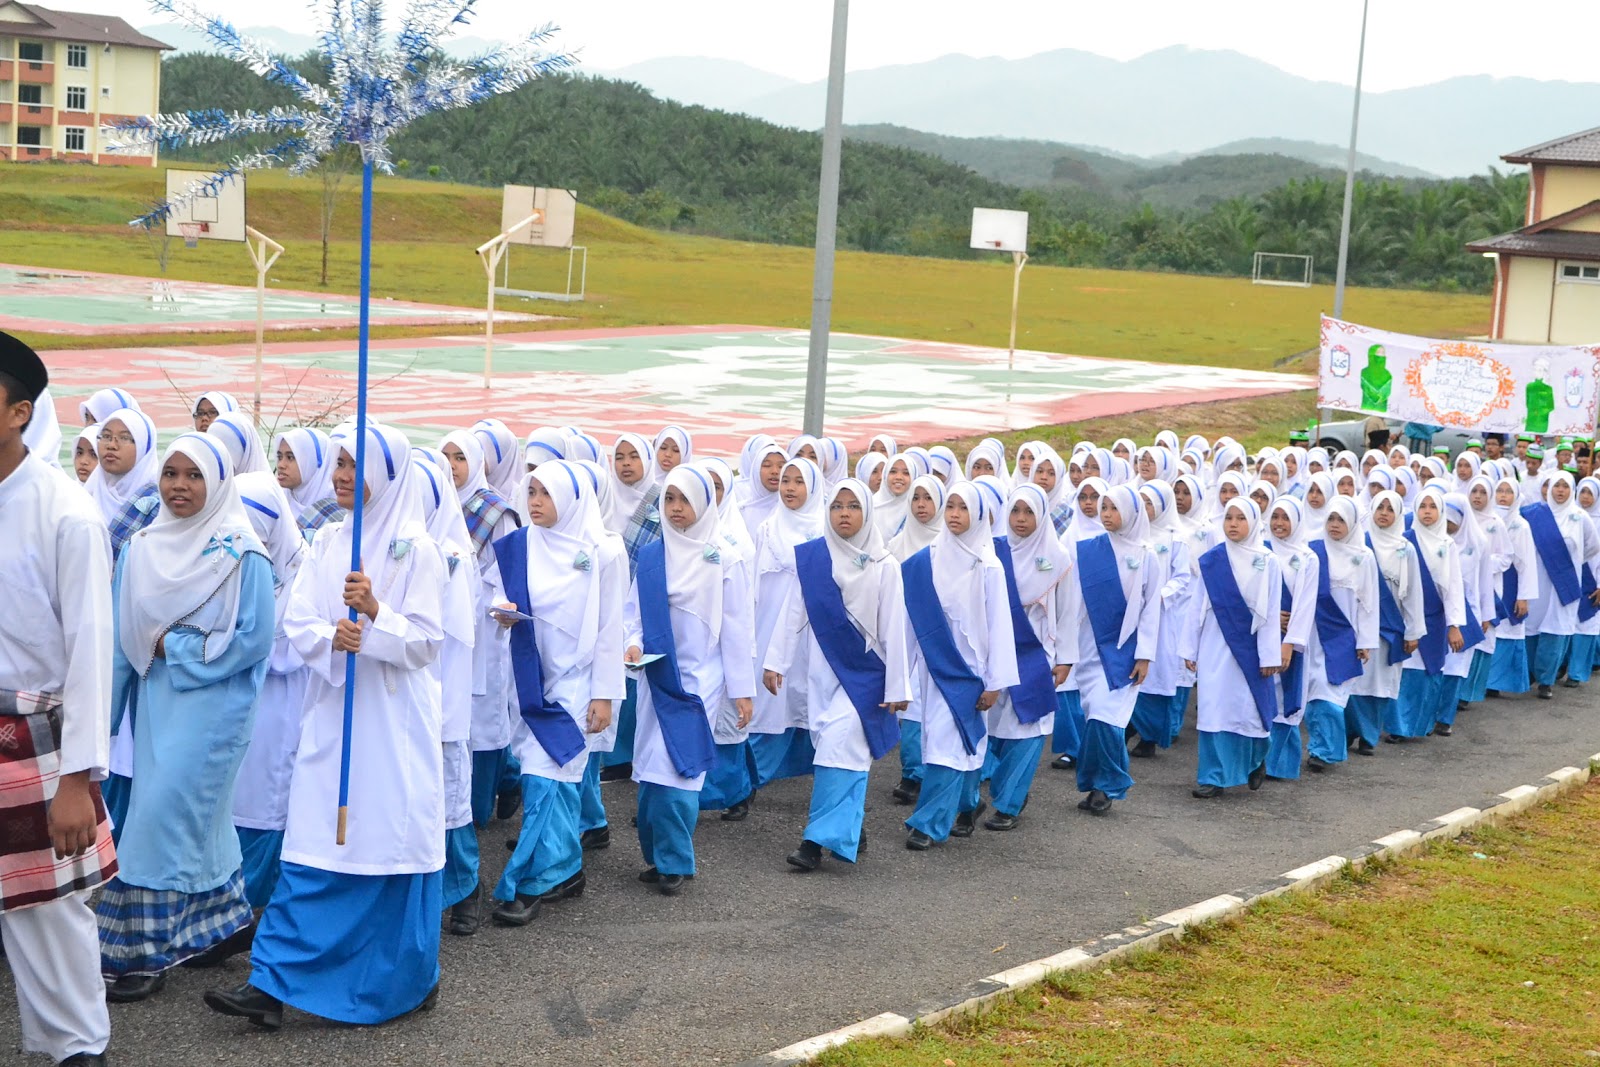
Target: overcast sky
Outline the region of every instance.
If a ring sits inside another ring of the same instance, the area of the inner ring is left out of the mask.
[[[1050,0],[856,0],[851,11],[849,68],[858,69],[921,61],[950,53],[1017,58],[1062,47],[1126,59],[1172,45],[1235,50],[1305,77],[1353,84],[1361,0],[1128,0],[1118,3]],[[610,70],[653,57],[705,55],[733,59],[804,81],[826,77],[831,0],[693,0],[675,5],[649,0],[481,0],[477,22],[464,33],[497,38],[548,20],[562,27],[562,46],[581,50],[584,66]],[[1483,74],[1577,81],[1596,81],[1594,33],[1597,23],[1592,0],[1372,0],[1365,84],[1374,91],[1424,84],[1457,75]],[[201,9],[233,20],[242,27],[260,24],[262,11],[272,10],[284,29],[310,32],[316,18],[306,6],[257,0],[197,0]],[[141,0],[49,0],[48,6],[117,14],[139,26],[167,21]],[[390,11],[403,11],[405,0],[390,0]]]

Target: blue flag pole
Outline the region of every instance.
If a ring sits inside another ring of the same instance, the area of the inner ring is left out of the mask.
[[[367,160],[363,166],[358,353],[358,382],[356,427],[357,439],[355,455],[356,476],[352,520],[351,572],[359,572],[362,568],[361,549],[365,492],[365,464],[367,421],[373,181],[373,164]],[[343,718],[336,842],[340,847],[346,843],[356,670],[356,655],[347,653],[345,676]],[[349,620],[357,623],[359,616],[354,607],[349,609]]]

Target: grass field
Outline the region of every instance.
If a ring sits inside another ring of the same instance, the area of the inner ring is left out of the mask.
[[[1131,958],[1109,970],[1062,975],[988,1014],[898,1040],[868,1042],[823,1054],[818,1067],[1083,1067],[1351,1065],[1382,1067],[1579,1064],[1600,1057],[1600,793],[1599,780],[1559,802],[1451,843],[1436,842],[1425,856],[1346,876],[1323,893],[1275,898],[1239,920],[1198,931],[1175,946]]]
[[[1024,272],[1019,346],[1052,352],[1265,369],[1316,344],[1317,314],[1332,307],[1331,288],[1291,289],[1252,286],[1244,280],[1031,266]],[[581,207],[576,238],[590,248],[589,301],[564,307],[503,300],[502,307],[569,313],[585,326],[677,325],[722,322],[804,328],[810,320],[812,255],[810,249],[735,242],[642,229]],[[158,195],[159,173],[138,169],[0,164],[0,262],[143,275],[159,273],[148,241],[125,224]],[[1010,262],[921,259],[846,252],[839,256],[832,325],[842,331],[1005,347],[1010,292]],[[485,279],[472,249],[499,231],[500,193],[497,189],[381,178],[376,190],[374,295],[481,308]],[[319,180],[269,172],[249,178],[249,222],[289,248],[271,275],[276,287],[317,289]],[[1379,327],[1438,336],[1477,335],[1488,330],[1489,297],[1354,288],[1347,296],[1346,317]],[[243,247],[210,242],[190,252],[174,239],[168,277],[254,285],[253,271]],[[343,187],[331,255],[330,289],[354,293],[357,282],[358,177],[350,176]],[[512,249],[513,285],[549,289],[563,284],[567,257],[555,250]]]

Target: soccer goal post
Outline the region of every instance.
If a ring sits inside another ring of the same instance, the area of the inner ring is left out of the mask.
[[[1311,255],[1256,251],[1253,259],[1252,284],[1303,287],[1310,287],[1313,282],[1314,261]]]

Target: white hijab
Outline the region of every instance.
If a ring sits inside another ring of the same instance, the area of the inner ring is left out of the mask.
[[[1321,535],[1329,561],[1329,579],[1331,588],[1347,588],[1354,592],[1358,606],[1364,611],[1375,606],[1370,602],[1376,591],[1367,580],[1372,553],[1367,549],[1361,539],[1358,513],[1353,501],[1348,498],[1339,498],[1329,502],[1327,510],[1330,515],[1336,515],[1347,525],[1344,537],[1336,539],[1324,528]]]
[[[250,416],[237,412],[228,412],[219,415],[211,424],[206,432],[217,438],[231,454],[237,474],[260,473],[270,470],[258,430]]]
[[[273,476],[263,471],[237,475],[236,483],[241,502],[252,527],[272,564],[275,582],[276,630],[281,631],[293,583],[303,561],[306,543],[294,515],[292,501]]]
[[[1265,561],[1272,558],[1273,552],[1262,543],[1260,509],[1247,496],[1239,496],[1229,501],[1221,514],[1224,519],[1229,511],[1237,511],[1247,519],[1248,528],[1244,538],[1237,542],[1230,539],[1223,533],[1222,540],[1229,564],[1244,601],[1251,613],[1251,634],[1257,633],[1262,626],[1279,626],[1280,593],[1276,583],[1272,581]]]
[[[898,533],[891,538],[888,546],[891,552],[898,560],[903,561],[934,542],[944,525],[943,518],[946,490],[943,481],[930,474],[925,474],[915,479],[905,494],[909,502],[918,489],[923,489],[934,503],[933,515],[927,523],[920,521],[908,510],[905,522]]]
[[[157,483],[161,457],[156,451],[158,440],[156,429],[150,418],[135,408],[122,408],[109,413],[101,423],[101,432],[120,432],[107,426],[112,421],[120,423],[134,440],[135,462],[126,474],[110,475],[102,465],[97,466],[84,486],[100,506],[103,517],[109,522],[139,492]]]
[[[676,425],[669,425],[657,433],[653,441],[652,453],[658,457],[663,442],[670,439],[678,445],[680,452],[679,465],[685,465],[694,461],[694,455],[692,437],[688,432]],[[657,474],[661,473],[658,465]]]
[[[874,565],[891,558],[874,523],[874,503],[865,483],[850,477],[829,488],[826,504],[829,510],[842,491],[849,490],[856,498],[862,510],[862,527],[848,539],[841,537],[833,528],[831,521],[824,523],[823,537],[829,551],[832,577],[840,590],[846,612],[854,626],[864,637],[867,647],[882,656],[887,653],[879,627],[881,583]]]
[[[756,553],[755,543],[738,505],[735,492],[735,478],[731,465],[724,460],[714,457],[697,461],[695,465],[715,479],[722,487],[722,496],[718,505],[720,532],[722,539],[737,559],[754,560]]]
[[[970,482],[957,481],[948,488],[946,502],[959,498],[968,508],[969,524],[963,533],[955,535],[945,523],[930,547],[933,583],[945,613],[954,627],[960,631],[981,662],[987,662],[989,645],[988,619],[984,595],[986,568],[999,568],[991,526],[991,507],[983,491]]]
[[[1129,485],[1111,486],[1102,496],[1102,507],[1106,499],[1111,500],[1122,520],[1122,526],[1116,531],[1108,531],[1101,522],[1099,530],[1109,536],[1127,603],[1118,644],[1124,643],[1138,630],[1140,615],[1141,596],[1135,595],[1143,578],[1142,568],[1150,545],[1151,536],[1148,518],[1136,490]]]
[[[758,539],[758,575],[781,570],[793,573],[795,569],[794,548],[799,544],[822,536],[826,524],[825,501],[820,471],[815,464],[803,458],[789,460],[782,473],[786,476],[792,467],[804,477],[808,496],[799,508],[792,509],[781,503],[771,516],[763,523]]]
[[[527,539],[527,584],[531,601],[531,613],[542,623],[576,638],[578,648],[592,656],[598,632],[602,555],[618,551],[598,521],[596,491],[588,473],[570,460],[543,461],[536,471],[526,473],[518,497],[518,510]],[[533,523],[528,507],[528,490],[536,480],[551,497],[556,514],[555,524],[544,528]]]
[[[1074,496],[1072,520],[1067,530],[1062,536],[1077,541],[1094,538],[1107,532],[1098,517],[1098,498],[1095,514],[1091,516],[1083,513],[1081,497],[1085,488],[1092,488],[1100,498],[1111,490],[1105,480],[1098,477],[1088,477],[1081,482]]]
[[[1006,539],[1010,550],[1019,597],[1024,607],[1043,602],[1053,589],[1069,575],[1071,567],[1071,554],[1055,534],[1049,517],[1048,504],[1044,491],[1038,485],[1024,484],[1013,489],[1007,499],[1005,509]],[[1018,505],[1025,505],[1036,517],[1035,531],[1025,538],[1020,538],[1009,528],[1010,517]]]
[[[1368,533],[1382,576],[1395,585],[1395,597],[1403,604],[1408,596],[1414,568],[1406,567],[1403,560],[1413,551],[1405,536],[1404,505],[1398,494],[1391,490],[1385,490],[1372,500],[1372,507],[1367,523]],[[1380,526],[1376,520],[1378,506],[1386,501],[1394,511],[1394,521],[1386,528]]]
[[[326,434],[317,429],[309,427],[295,427],[275,436],[273,440],[274,461],[278,450],[285,446],[294,457],[301,477],[301,484],[286,492],[300,513],[323,501],[333,497],[332,478],[336,460],[332,446]]]
[[[117,388],[100,389],[80,404],[80,412],[81,420],[85,425],[102,423],[121,410],[131,410],[137,412],[141,410],[139,403],[132,394]]]
[[[474,423],[470,431],[478,439],[485,462],[483,466],[487,482],[497,493],[509,502],[514,496],[526,470],[521,441],[502,420],[487,418]]]
[[[483,449],[477,434],[469,430],[457,430],[448,434],[442,439],[440,447],[454,446],[464,455],[469,473],[466,484],[456,489],[458,504],[464,506],[479,491],[489,487],[485,467]],[[514,508],[515,502],[511,496],[504,496],[507,505]],[[453,474],[450,482],[454,484]]]
[[[614,505],[609,529],[620,534],[624,532],[632,518],[653,490],[658,490],[661,475],[656,465],[653,446],[642,436],[635,433],[624,433],[619,435],[610,453],[612,492]],[[626,442],[637,451],[643,473],[637,481],[630,485],[623,482],[615,473],[615,450]]]
[[[696,517],[687,529],[680,531],[663,515],[661,526],[664,545],[669,606],[698,618],[708,629],[713,640],[720,638],[723,610],[723,569],[733,561],[722,550],[725,546],[720,537],[720,517],[715,505],[714,488],[709,477],[691,464],[681,464],[667,475],[663,495],[674,489],[687,500]]]
[[[202,650],[205,663],[213,662],[229,648],[237,622],[241,588],[239,572],[244,554],[254,552],[269,558],[242,505],[228,454],[206,435],[187,433],[177,438],[166,450],[162,461],[181,453],[197,466],[205,479],[206,499],[196,514],[182,519],[164,507],[151,524],[131,539],[123,555],[118,617],[121,650],[140,676],[149,675],[158,639],[215,599],[220,606],[218,628],[208,633]]]
[[[523,451],[525,466],[536,467],[545,462],[570,458],[564,446],[566,434],[558,428],[545,426],[537,427],[528,434],[524,441]]]
[[[909,509],[915,482],[931,473],[924,458],[919,454],[909,451],[889,459],[882,483],[873,501],[875,522],[880,531],[892,540],[903,528],[913,522]],[[889,474],[897,467],[903,467],[910,477],[910,482],[903,493],[896,495],[889,484]]]
[[[386,598],[399,542],[428,538],[418,484],[421,474],[414,463],[409,439],[397,429],[369,422],[362,482],[370,494],[363,507],[361,551],[362,572],[370,579],[374,595],[381,601]],[[334,541],[325,557],[341,561],[340,565],[348,567],[354,524],[353,515],[332,528]],[[342,618],[345,610],[342,587],[330,587],[317,589],[326,618]],[[336,448],[355,459],[358,448],[353,434],[338,441]],[[330,535],[326,527],[317,538]],[[361,482],[355,492],[361,493]]]
[[[231,393],[219,389],[202,393],[191,407],[191,417],[197,417],[199,405],[203,402],[210,401],[219,416],[240,411],[240,405]]]

